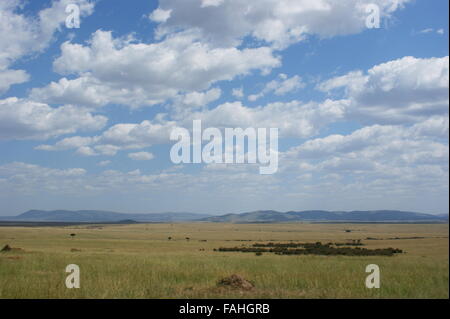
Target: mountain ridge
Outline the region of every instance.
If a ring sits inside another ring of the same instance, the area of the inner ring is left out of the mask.
[[[351,211],[333,211],[317,210],[295,211],[289,211],[284,213],[272,210],[262,211],[256,211],[238,214],[228,214],[220,216],[215,216],[204,218],[203,221],[216,222],[247,223],[266,222],[270,223],[285,222],[298,222],[302,221],[319,222],[346,222],[387,222],[416,221],[418,222],[425,221],[443,222],[448,221],[448,215],[436,215],[414,212],[391,210],[385,210],[363,211],[359,210]]]
[[[17,216],[0,216],[0,221],[19,221],[42,222],[117,222],[125,220],[139,222],[167,222],[190,221],[201,219],[211,216],[207,214],[199,214],[184,212],[154,213],[156,214],[131,214],[97,210],[79,210],[75,211],[67,210],[53,210],[49,211],[45,210],[30,210]]]
[[[295,211],[281,212],[273,210],[261,210],[237,214],[228,214],[217,216],[184,212],[173,213],[137,214],[131,214],[97,210],[79,210],[75,211],[67,210],[54,210],[50,211],[42,210],[30,210],[17,216],[0,216],[0,221],[45,222],[85,222],[90,223],[113,222],[118,222],[126,220],[132,222],[214,222],[237,223],[272,223],[295,222],[397,222],[448,222],[448,214],[435,215],[416,212],[401,211],[395,210],[385,210],[363,211],[359,210],[351,211],[337,211],[315,210]]]

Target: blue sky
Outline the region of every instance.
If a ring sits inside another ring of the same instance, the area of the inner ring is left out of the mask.
[[[0,4],[0,155],[0,215],[14,215],[29,209],[99,209],[134,213],[186,211],[216,214],[264,209],[289,210],[318,209],[341,210],[374,209],[396,209],[448,214],[448,0],[344,0],[280,0],[243,1],[233,0],[189,0],[133,1],[133,5],[120,0],[34,1],[7,0]],[[174,165],[169,155],[173,142],[168,139],[173,127],[191,128],[193,119],[201,119],[205,127],[278,127],[280,132],[278,173],[268,176],[260,175],[254,165],[195,164]],[[80,28],[67,28],[65,7],[72,2],[79,6],[81,17]],[[381,28],[367,29],[365,6],[375,3],[380,10]]]

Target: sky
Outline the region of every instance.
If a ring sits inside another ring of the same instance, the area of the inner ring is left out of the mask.
[[[448,213],[449,113],[448,0],[136,0],[132,1],[108,0],[1,0],[0,8],[0,215],[15,215],[30,209],[106,210],[133,213],[182,212],[219,214],[264,210],[368,210],[391,209],[440,214]],[[202,128],[278,128],[278,170],[275,174],[261,175],[256,164],[173,163],[170,152],[175,143],[169,138],[175,127],[192,130],[193,120],[202,120]],[[379,25],[372,23],[377,21],[375,7],[379,13]]]

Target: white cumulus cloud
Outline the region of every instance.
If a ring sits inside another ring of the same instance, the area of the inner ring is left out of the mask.
[[[266,47],[248,49],[226,48],[213,48],[206,43],[200,41],[196,35],[190,33],[176,34],[160,42],[150,44],[129,42],[129,39],[115,39],[110,32],[98,30],[94,33],[89,45],[84,45],[66,42],[61,47],[62,55],[54,61],[54,69],[61,74],[79,76],[73,80],[63,78],[44,87],[32,89],[31,97],[50,103],[74,103],[91,106],[102,106],[112,102],[135,107],[160,103],[179,94],[208,90],[210,86],[219,81],[232,80],[239,75],[246,75],[256,70],[267,71],[280,65],[279,57],[274,56],[272,50]]]
[[[409,0],[268,0],[171,0],[160,0],[158,10],[170,10],[172,15],[159,26],[158,32],[160,36],[174,32],[180,29],[194,29],[200,31],[206,39],[219,46],[234,46],[240,43],[245,36],[251,36],[258,40],[264,41],[279,49],[303,40],[309,35],[317,35],[323,37],[358,33],[366,29],[366,6],[373,3],[379,7],[382,18],[388,18],[396,11],[403,7]]]
[[[6,92],[11,85],[25,82],[29,80],[29,75],[23,70],[15,70],[9,69],[12,64],[20,59],[33,53],[40,52],[47,48],[51,42],[56,31],[60,30],[67,17],[65,9],[68,4],[77,4],[80,10],[81,18],[93,13],[94,3],[87,0],[56,0],[51,2],[51,6],[42,10],[35,16],[30,16],[20,13],[20,9],[24,3],[20,0],[2,0],[0,6],[0,94]]]
[[[0,140],[23,139],[45,139],[62,135],[75,133],[78,131],[92,131],[98,130],[104,127],[107,121],[107,117],[100,115],[95,115],[86,110],[69,105],[53,108],[46,104],[35,102],[30,100],[13,97],[0,100]]]
[[[345,88],[345,98],[351,100],[349,111],[354,116],[365,122],[390,123],[412,123],[423,120],[431,116],[448,114],[449,108],[449,57],[422,59],[408,56],[402,58],[377,65],[365,72],[356,71],[325,81],[318,86],[320,90],[328,92],[338,88]]]
[[[137,152],[135,153],[129,153],[128,156],[130,159],[138,161],[145,161],[152,160],[154,157],[155,156],[151,153],[147,152]]]

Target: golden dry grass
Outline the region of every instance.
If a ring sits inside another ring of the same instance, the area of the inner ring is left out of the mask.
[[[0,227],[0,248],[7,244],[24,249],[0,254],[0,298],[448,298],[449,271],[448,238],[448,224],[350,224],[224,224],[197,223],[193,224],[166,224],[102,225],[99,229],[88,226],[56,227]],[[340,242],[349,239],[362,239],[368,248],[400,248],[407,253],[389,257],[305,256],[282,256],[271,254],[259,255],[235,252],[231,253],[213,252],[214,248],[239,246],[257,241]],[[235,273],[255,283],[255,289],[248,291],[231,290],[217,287],[217,280]],[[81,289],[67,289],[65,285],[65,267],[69,264],[78,264],[81,270]],[[378,264],[381,270],[381,289],[367,289],[365,285],[365,267],[369,264]],[[393,237],[426,237],[421,239],[406,239],[386,240]],[[368,237],[381,238],[385,240],[363,240]],[[76,233],[75,239],[70,237],[69,233]],[[344,229],[351,229],[352,233],[346,233]]]

